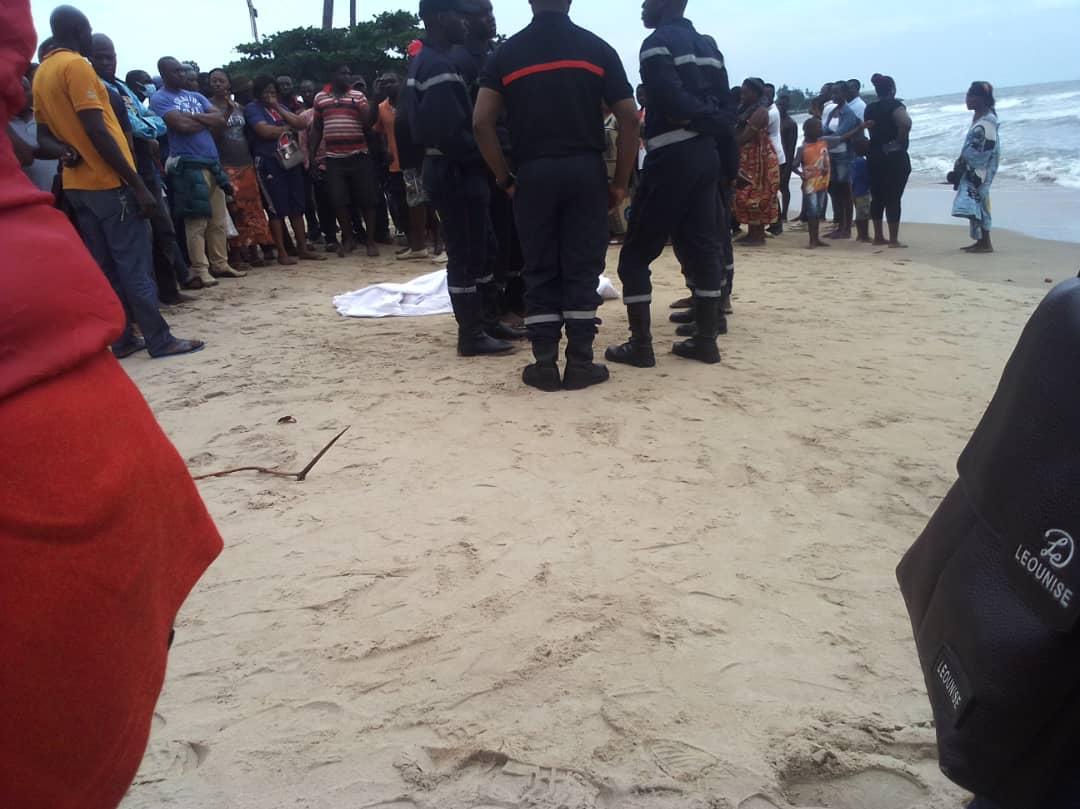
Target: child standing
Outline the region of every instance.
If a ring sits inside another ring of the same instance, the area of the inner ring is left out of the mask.
[[[869,223],[871,211],[871,190],[867,156],[869,152],[869,141],[864,138],[858,138],[851,142],[856,155],[852,167],[852,179],[855,213],[855,222],[857,230],[857,242],[872,243],[869,233]]]
[[[823,129],[821,119],[811,118],[804,123],[804,144],[797,156],[793,172],[803,179],[804,210],[809,230],[809,249],[832,246],[820,239],[820,225],[826,210],[831,169],[828,145],[822,141]]]

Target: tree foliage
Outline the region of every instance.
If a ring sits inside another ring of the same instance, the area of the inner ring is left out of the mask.
[[[356,76],[363,76],[370,82],[377,76],[388,71],[405,72],[407,45],[420,35],[418,18],[410,12],[398,11],[382,13],[351,28],[332,28],[327,30],[311,27],[288,30],[265,36],[261,42],[240,44],[235,48],[243,57],[225,66],[233,78],[252,78],[259,74],[290,75],[298,82],[310,78],[318,83],[327,82],[338,65],[348,64]]]
[[[796,113],[808,111],[810,102],[816,97],[817,93],[810,89],[801,89],[789,87],[785,84],[779,87],[776,92],[777,98],[786,94],[789,98],[790,106],[789,108],[791,112]]]

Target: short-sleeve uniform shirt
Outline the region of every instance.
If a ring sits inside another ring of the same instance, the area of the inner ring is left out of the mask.
[[[481,87],[502,94],[507,111],[514,158],[519,163],[541,158],[574,156],[594,152],[602,156],[606,145],[602,104],[612,105],[634,96],[624,68],[613,48],[594,34],[574,24],[565,13],[543,12],[535,15],[532,23],[505,43],[493,54],[481,76]]]
[[[121,178],[105,161],[93,146],[78,115],[79,111],[100,110],[106,128],[133,169],[135,163],[105,86],[86,59],[73,51],[62,49],[48,54],[35,75],[33,86],[35,116],[38,123],[47,126],[54,136],[73,147],[81,157],[78,165],[63,170],[63,188],[71,190],[109,190],[123,185]]]

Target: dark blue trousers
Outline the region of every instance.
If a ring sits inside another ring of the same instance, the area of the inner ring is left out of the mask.
[[[429,156],[424,161],[423,184],[438,212],[444,228],[446,245],[448,285],[451,295],[478,294],[477,285],[491,283],[493,278],[487,265],[490,193],[486,171],[482,166],[464,166],[440,156]]]
[[[695,294],[701,297],[721,297],[723,281],[718,213],[718,187],[720,176],[720,159],[713,138],[700,137],[692,140],[666,146],[649,152],[634,199],[633,212],[619,260],[619,276],[623,286],[623,299],[626,304],[651,302],[652,292],[650,264],[660,256],[669,238],[673,242]]]
[[[131,322],[138,323],[151,354],[162,351],[173,339],[167,324],[160,314],[158,292],[153,276],[152,235],[148,221],[139,217],[134,194],[127,186],[110,190],[66,190],[66,199],[75,211],[79,232],[87,248],[107,277],[123,306],[127,319],[124,332],[114,347],[123,350],[135,341]]]
[[[608,185],[606,168],[602,155],[596,154],[532,160],[520,165],[514,201],[514,213],[525,263],[524,271],[526,315],[525,321],[531,341],[559,341],[565,321],[568,340],[592,340],[596,332],[597,310],[601,300],[597,290],[599,277],[605,266],[608,237]]]

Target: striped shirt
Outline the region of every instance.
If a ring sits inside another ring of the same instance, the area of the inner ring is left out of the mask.
[[[369,104],[365,95],[357,90],[350,90],[341,96],[325,91],[317,94],[313,105],[316,121],[322,124],[323,130],[322,144],[328,158],[343,158],[359,153],[368,153],[364,124],[368,116]]]

